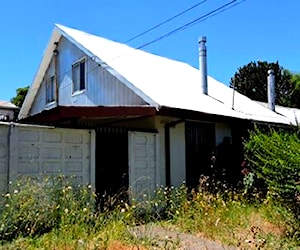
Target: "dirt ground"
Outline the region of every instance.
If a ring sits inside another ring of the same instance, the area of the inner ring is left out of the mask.
[[[160,250],[164,249],[171,250],[215,250],[233,250],[238,248],[233,247],[225,246],[220,243],[216,242],[189,234],[185,233],[181,233],[167,229],[158,226],[150,225],[142,226],[133,228],[131,232],[135,237],[149,239],[153,245],[151,249],[155,250]]]

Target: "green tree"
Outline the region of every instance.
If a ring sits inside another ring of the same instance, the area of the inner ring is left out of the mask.
[[[300,108],[300,74],[293,74],[289,71],[280,66],[278,62],[274,63],[269,63],[265,61],[259,61],[257,62],[252,62],[242,67],[238,68],[238,70],[235,74],[231,79],[230,83],[230,87],[234,88],[239,92],[254,100],[263,102],[267,102],[267,78],[269,69],[273,69],[275,74],[275,81],[276,85],[275,89],[276,97],[276,104],[283,106]]]
[[[17,93],[15,97],[11,98],[11,102],[17,106],[21,108],[22,105],[25,99],[27,93],[29,89],[29,86],[25,86],[27,87],[19,88],[16,90]]]
[[[300,73],[296,74],[291,74],[291,78],[292,82],[295,87],[292,95],[292,100],[291,100],[293,105],[292,106],[292,107],[296,107],[299,108],[300,106]]]

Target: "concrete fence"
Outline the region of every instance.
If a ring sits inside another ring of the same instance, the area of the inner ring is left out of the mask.
[[[0,193],[4,193],[7,190],[9,181],[13,181],[22,176],[35,176],[43,174],[47,175],[52,174],[75,175],[79,183],[89,183],[94,184],[95,154],[94,156],[95,146],[95,135],[93,130],[66,129],[31,125],[24,125],[13,123],[3,123],[0,123]]]

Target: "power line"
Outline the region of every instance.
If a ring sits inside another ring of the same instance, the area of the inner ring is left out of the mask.
[[[245,0],[244,0],[233,5],[232,4],[238,0],[233,0],[213,10],[208,13],[197,18],[192,21],[181,26],[151,41],[137,47],[136,48],[136,49],[140,49],[156,42],[163,39],[164,38],[175,34],[176,33],[186,29],[197,24],[206,20],[223,12],[232,8],[241,3],[247,1]]]
[[[146,34],[159,27],[167,23],[180,16],[193,9],[206,2],[208,0],[204,0],[200,2],[179,13],[176,15],[160,23],[145,31],[140,33],[125,41],[122,43],[127,43],[131,41],[136,39],[136,38],[140,37],[145,34]]]

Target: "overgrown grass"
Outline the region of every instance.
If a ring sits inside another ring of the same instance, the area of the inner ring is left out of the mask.
[[[73,181],[63,176],[48,178],[22,180],[10,186],[10,192],[4,194],[1,201],[0,234],[2,249],[151,249],[151,241],[144,238],[136,238],[130,233],[130,229],[142,224],[151,223],[215,240],[228,245],[238,246],[244,249],[260,249],[295,249],[299,243],[296,229],[299,222],[295,220],[294,214],[285,207],[277,203],[272,199],[248,199],[243,192],[234,191],[211,194],[200,189],[190,190],[183,185],[178,188],[160,188],[153,194],[144,196],[138,200],[132,200],[130,204],[117,199],[111,199],[102,211],[98,210],[95,201],[95,197],[90,186],[75,186]]]

